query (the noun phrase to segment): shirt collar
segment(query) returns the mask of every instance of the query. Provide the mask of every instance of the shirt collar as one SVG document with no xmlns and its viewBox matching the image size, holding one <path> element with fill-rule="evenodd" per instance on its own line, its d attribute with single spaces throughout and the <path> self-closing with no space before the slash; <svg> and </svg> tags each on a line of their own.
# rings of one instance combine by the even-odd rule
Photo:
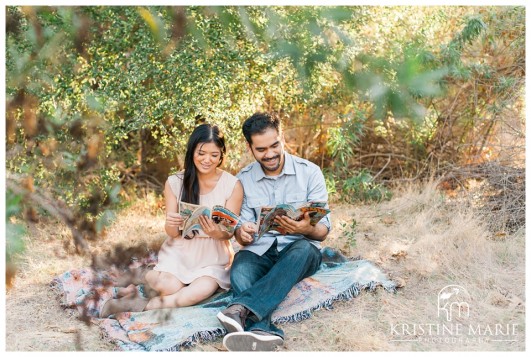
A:
<svg viewBox="0 0 531 357">
<path fill-rule="evenodd" d="M 295 170 L 293 157 L 292 155 L 287 153 L 288 152 L 284 152 L 285 161 L 284 164 L 283 168 L 280 174 L 278 175 L 279 177 L 285 174 L 288 175 L 295 175 Z M 254 171 L 255 181 L 259 181 L 264 178 L 267 177 L 264 172 L 260 164 L 256 161 L 255 161 L 253 169 Z"/>
</svg>

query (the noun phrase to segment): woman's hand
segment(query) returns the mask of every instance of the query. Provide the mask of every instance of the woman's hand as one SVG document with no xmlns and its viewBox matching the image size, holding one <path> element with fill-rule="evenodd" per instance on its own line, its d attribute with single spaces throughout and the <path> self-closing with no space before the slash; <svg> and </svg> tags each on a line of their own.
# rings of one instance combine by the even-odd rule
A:
<svg viewBox="0 0 531 357">
<path fill-rule="evenodd" d="M 228 237 L 228 233 L 220 228 L 220 226 L 212 221 L 213 220 L 204 215 L 199 216 L 199 221 L 201 225 L 203 232 L 209 236 L 210 237 L 216 239 L 225 239 Z"/>
<path fill-rule="evenodd" d="M 174 212 L 167 212 L 166 217 L 166 225 L 170 227 L 174 227 L 176 228 L 180 227 L 184 224 L 184 220 L 182 216 L 178 213 Z"/>
<path fill-rule="evenodd" d="M 167 234 L 173 239 L 178 238 L 181 236 L 180 227 L 182 227 L 184 223 L 184 219 L 183 218 L 179 213 L 175 212 L 167 212 L 166 214 L 165 229 Z"/>
</svg>

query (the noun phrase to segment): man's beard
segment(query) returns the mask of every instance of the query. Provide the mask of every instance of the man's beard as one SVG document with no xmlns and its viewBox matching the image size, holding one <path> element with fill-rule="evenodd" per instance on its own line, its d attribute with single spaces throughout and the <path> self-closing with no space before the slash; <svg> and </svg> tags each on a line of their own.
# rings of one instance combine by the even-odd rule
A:
<svg viewBox="0 0 531 357">
<path fill-rule="evenodd" d="M 281 156 L 279 153 L 279 155 L 272 157 L 274 158 L 270 158 L 266 161 L 272 161 L 278 159 L 278 164 L 274 167 L 268 167 L 263 164 L 263 160 L 259 161 L 259 162 L 261 166 L 264 171 L 268 171 L 273 172 L 277 170 L 281 165 L 282 163 Z"/>
</svg>

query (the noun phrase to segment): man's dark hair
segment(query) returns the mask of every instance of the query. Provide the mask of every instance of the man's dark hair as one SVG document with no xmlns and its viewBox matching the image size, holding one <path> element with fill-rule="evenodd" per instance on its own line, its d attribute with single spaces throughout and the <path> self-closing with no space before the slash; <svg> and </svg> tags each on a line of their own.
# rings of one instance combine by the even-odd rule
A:
<svg viewBox="0 0 531 357">
<path fill-rule="evenodd" d="M 276 130 L 280 134 L 282 129 L 281 128 L 281 122 L 278 116 L 274 113 L 270 114 L 257 112 L 244 121 L 242 128 L 243 134 L 250 146 L 252 144 L 252 140 L 251 136 L 257 134 L 263 134 L 267 129 L 271 128 Z"/>
</svg>

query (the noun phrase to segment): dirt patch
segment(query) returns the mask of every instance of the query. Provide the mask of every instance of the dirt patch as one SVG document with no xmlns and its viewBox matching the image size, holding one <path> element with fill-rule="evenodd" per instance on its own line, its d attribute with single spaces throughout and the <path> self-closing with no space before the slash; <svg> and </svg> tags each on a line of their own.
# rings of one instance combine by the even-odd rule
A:
<svg viewBox="0 0 531 357">
<path fill-rule="evenodd" d="M 354 206 L 332 205 L 334 229 L 326 241 L 326 245 L 339 249 L 346 255 L 368 259 L 377 264 L 402 286 L 395 295 L 380 289 L 372 292 L 362 292 L 358 297 L 346 302 L 335 302 L 333 310 L 316 310 L 312 317 L 301 322 L 281 325 L 287 337 L 281 351 L 525 351 L 525 229 L 501 236 L 491 232 L 472 206 L 447 198 L 432 185 L 395 192 L 393 200 L 384 203 Z M 51 279 L 67 270 L 90 265 L 88 261 L 65 251 L 63 242 L 68 240 L 68 232 L 56 225 L 40 224 L 32 228 L 27 243 L 27 252 L 21 263 L 15 284 L 6 296 L 6 351 L 114 351 L 115 346 L 103 340 L 96 326 L 88 326 L 62 310 L 48 286 Z M 163 214 L 150 199 L 122 211 L 116 221 L 108 230 L 104 240 L 93 246 L 94 250 L 103 253 L 117 243 L 132 244 L 147 242 L 155 246 L 163 240 Z M 438 316 L 438 293 L 447 285 L 457 285 L 467 289 L 469 313 L 449 322 Z M 190 351 L 225 351 L 219 338 L 213 342 L 196 344 Z"/>
<path fill-rule="evenodd" d="M 111 350 L 115 347 L 101 338 L 99 330 L 95 325 L 87 325 L 77 319 L 69 317 L 67 313 L 55 301 L 56 297 L 47 285 L 28 284 L 24 286 L 17 286 L 16 290 L 7 294 L 6 301 L 6 311 L 8 311 L 6 318 L 6 339 L 7 351 L 74 351 L 78 350 L 97 351 L 106 351 Z"/>
</svg>

